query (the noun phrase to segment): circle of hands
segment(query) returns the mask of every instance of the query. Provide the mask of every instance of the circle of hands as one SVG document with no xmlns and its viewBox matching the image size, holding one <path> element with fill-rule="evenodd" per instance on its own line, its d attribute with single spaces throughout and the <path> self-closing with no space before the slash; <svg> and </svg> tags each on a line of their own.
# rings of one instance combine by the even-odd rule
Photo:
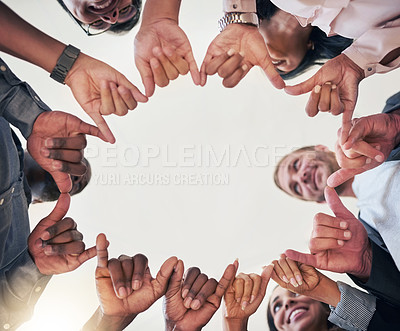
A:
<svg viewBox="0 0 400 331">
<path fill-rule="evenodd" d="M 219 74 L 225 87 L 234 87 L 243 79 L 252 67 L 259 66 L 274 86 L 294 96 L 311 92 L 305 113 L 313 117 L 319 112 L 329 112 L 335 115 L 343 114 L 342 126 L 339 130 L 335 149 L 339 164 L 342 168 L 329 177 L 328 185 L 336 187 L 355 175 L 379 165 L 386 159 L 399 137 L 388 136 L 389 129 L 398 119 L 388 114 L 380 114 L 352 120 L 360 82 L 364 77 L 362 70 L 343 54 L 326 62 L 318 72 L 305 82 L 287 87 L 272 64 L 263 38 L 256 28 L 238 24 L 231 24 L 211 42 L 199 71 L 188 38 L 175 19 L 164 18 L 143 23 L 135 39 L 135 62 L 145 89 L 145 95 L 123 75 L 108 65 L 84 54 L 80 55 L 65 80 L 79 103 L 98 127 L 88 124 L 73 115 L 61 112 L 44 112 L 37 118 L 27 144 L 29 152 L 42 167 L 52 175 L 62 193 L 53 211 L 38 223 L 28 239 L 29 251 L 41 273 L 48 275 L 72 271 L 97 254 L 98 262 L 95 275 L 100 304 L 98 315 L 105 316 L 116 329 L 122 328 L 164 295 L 164 313 L 168 330 L 198 330 L 204 326 L 218 309 L 224 297 L 224 315 L 229 323 L 241 323 L 257 310 L 265 295 L 270 277 L 281 286 L 294 292 L 320 299 L 323 295 L 327 277 L 314 268 L 339 272 L 346 272 L 367 280 L 371 266 L 371 249 L 366 231 L 361 224 L 342 204 L 334 189 L 328 187 L 325 191 L 326 200 L 335 216 L 316 214 L 309 246 L 311 254 L 288 250 L 263 270 L 261 275 L 240 273 L 236 276 L 238 262 L 228 265 L 219 281 L 205 275 L 197 268 L 190 268 L 185 272 L 183 262 L 175 257 L 168 258 L 162 265 L 155 278 L 151 275 L 146 256 L 139 254 L 132 257 L 122 255 L 117 259 L 108 259 L 108 241 L 102 233 L 98 236 L 95 247 L 85 249 L 82 236 L 73 220 L 66 216 L 70 201 L 69 192 L 72 185 L 69 174 L 82 175 L 87 171 L 83 161 L 83 151 L 86 146 L 86 133 L 112 143 L 116 140 L 103 117 L 112 114 L 124 116 L 140 102 L 146 102 L 154 93 L 156 86 L 165 87 L 173 80 L 190 72 L 194 84 L 204 86 L 209 75 Z"/>
</svg>

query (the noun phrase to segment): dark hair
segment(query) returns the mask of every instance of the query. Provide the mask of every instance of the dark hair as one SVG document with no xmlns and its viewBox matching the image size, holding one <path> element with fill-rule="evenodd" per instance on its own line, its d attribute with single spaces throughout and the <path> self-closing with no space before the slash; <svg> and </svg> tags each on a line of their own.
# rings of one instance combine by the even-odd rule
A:
<svg viewBox="0 0 400 331">
<path fill-rule="evenodd" d="M 272 315 L 271 310 L 270 302 L 268 303 L 267 312 L 267 320 L 269 328 L 270 331 L 279 331 L 276 327 L 274 323 L 274 319 Z M 327 319 L 327 326 L 329 331 L 343 331 L 345 330 L 335 325 L 329 321 Z M 330 313 L 330 310 L 329 305 L 322 302 L 319 303 L 322 305 L 324 312 L 328 313 L 327 314 L 328 317 Z M 275 288 L 279 286 L 278 284 Z"/>
<path fill-rule="evenodd" d="M 313 27 L 309 38 L 313 45 L 312 49 L 308 50 L 303 59 L 296 69 L 286 73 L 279 71 L 280 76 L 284 79 L 290 79 L 298 76 L 314 65 L 323 65 L 326 60 L 333 58 L 341 54 L 341 52 L 351 45 L 354 40 L 337 35 L 328 38 L 325 33 L 317 27 Z M 275 14 L 280 9 L 270 2 L 270 0 L 256 0 L 257 8 L 257 13 L 260 20 L 270 20 Z"/>
<path fill-rule="evenodd" d="M 138 22 L 140 17 L 142 4 L 142 0 L 132 0 L 132 4 L 133 4 L 137 7 L 137 11 L 136 15 L 126 22 L 113 24 L 107 32 L 111 32 L 117 34 L 123 33 L 131 30 Z M 68 12 L 71 16 L 72 14 L 66 6 L 63 1 L 64 0 L 57 0 L 64 10 Z M 78 21 L 76 18 L 74 19 Z"/>
</svg>

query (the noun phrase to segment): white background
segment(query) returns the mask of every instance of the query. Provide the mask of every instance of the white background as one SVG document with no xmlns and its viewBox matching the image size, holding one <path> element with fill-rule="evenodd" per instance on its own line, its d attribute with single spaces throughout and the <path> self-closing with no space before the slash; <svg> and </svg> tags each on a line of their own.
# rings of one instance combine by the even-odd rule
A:
<svg viewBox="0 0 400 331">
<path fill-rule="evenodd" d="M 308 96 L 292 97 L 273 88 L 260 69 L 256 68 L 234 89 L 223 88 L 220 77 L 209 77 L 206 87 L 196 87 L 189 76 L 179 78 L 163 89 L 158 88 L 147 104 L 140 104 L 136 110 L 123 117 L 109 116 L 107 120 L 117 139 L 114 146 L 88 136 L 88 156 L 92 166 L 93 178 L 89 186 L 80 195 L 73 197 L 68 215 L 74 218 L 84 236 L 87 247 L 94 245 L 96 234 L 105 232 L 110 242 L 110 257 L 117 257 L 121 254 L 133 255 L 140 252 L 147 256 L 153 275 L 168 257 L 174 255 L 183 260 L 186 267 L 195 265 L 211 277 L 219 279 L 225 267 L 239 257 L 240 264 L 239 271 L 260 273 L 262 266 L 268 264 L 288 247 L 306 251 L 314 213 L 329 212 L 327 206 L 298 201 L 287 196 L 276 188 L 272 178 L 277 159 L 296 147 L 321 143 L 333 148 L 340 119 L 325 113 L 311 119 L 306 116 L 304 108 Z M 138 28 L 123 36 L 106 35 L 87 37 L 54 0 L 6 0 L 7 4 L 21 16 L 40 29 L 67 44 L 71 43 L 87 54 L 106 62 L 124 74 L 142 90 L 140 77 L 134 65 L 133 40 Z M 78 330 L 98 307 L 94 281 L 95 258 L 72 273 L 54 276 L 35 308 L 34 317 L 20 330 Z M 200 2 L 184 0 L 180 14 L 180 24 L 189 37 L 199 67 L 208 46 L 217 33 L 217 21 L 221 14 L 221 1 L 204 0 Z M 89 118 L 75 101 L 69 89 L 50 79 L 48 73 L 32 65 L 2 54 L 4 59 L 21 79 L 29 82 L 43 100 L 53 109 L 70 112 L 89 122 Z M 375 75 L 362 82 L 355 117 L 380 112 L 386 99 L 397 91 L 400 71 L 382 75 Z M 227 185 L 144 184 L 131 185 L 123 182 L 124 176 L 139 174 L 183 175 L 181 174 L 223 174 L 230 178 Z M 147 311 L 139 315 L 127 330 L 164 330 L 161 299 Z M 206 159 L 189 157 L 203 148 L 211 148 L 220 156 L 225 147 L 230 146 L 233 163 L 207 166 Z M 250 319 L 249 330 L 267 330 L 266 313 L 267 299 Z M 31 227 L 52 210 L 54 203 L 30 206 Z M 204 330 L 221 330 L 221 309 L 216 314 Z M 128 149 L 139 151 L 141 164 L 133 167 Z M 148 166 L 144 166 L 149 148 L 161 154 L 151 159 Z M 356 213 L 354 199 L 344 199 L 345 203 Z M 121 176 L 119 184 L 112 183 L 110 176 Z M 240 149 L 244 149 L 250 159 L 250 163 L 244 155 L 237 156 Z M 178 164 L 173 167 L 166 163 L 165 158 Z M 184 152 L 190 154 L 185 161 L 181 159 Z M 346 279 L 345 276 L 333 275 L 334 279 Z M 270 284 L 266 298 L 274 285 Z"/>
</svg>

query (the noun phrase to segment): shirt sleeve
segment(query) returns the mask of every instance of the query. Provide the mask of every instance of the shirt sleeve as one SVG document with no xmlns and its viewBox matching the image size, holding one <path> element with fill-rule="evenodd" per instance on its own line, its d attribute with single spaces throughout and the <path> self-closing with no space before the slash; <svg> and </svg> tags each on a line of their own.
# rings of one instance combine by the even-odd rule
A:
<svg viewBox="0 0 400 331">
<path fill-rule="evenodd" d="M 376 308 L 376 298 L 372 295 L 354 288 L 342 282 L 338 281 L 338 287 L 341 293 L 341 297 L 340 301 L 336 307 L 331 307 L 331 313 L 328 320 L 334 324 L 346 330 L 353 331 L 366 331 L 375 312 Z"/>
<path fill-rule="evenodd" d="M 384 73 L 400 67 L 400 56 L 386 65 L 383 65 L 379 63 L 385 56 L 393 50 L 400 47 L 400 42 L 399 38 L 400 34 L 400 18 L 395 20 L 388 22 L 383 26 L 371 29 L 366 32 L 353 42 L 354 43 L 342 52 L 361 68 L 363 69 L 366 77 L 370 76 L 375 73 Z"/>
<path fill-rule="evenodd" d="M 22 81 L 15 76 L 5 62 L 0 59 L 0 116 L 4 117 L 8 122 L 18 128 L 25 138 L 29 137 L 32 131 L 33 124 L 38 116 L 45 111 L 51 111 L 51 109 L 42 101 L 28 84 Z"/>
<path fill-rule="evenodd" d="M 226 12 L 256 12 L 256 0 L 223 0 L 223 11 Z"/>
<path fill-rule="evenodd" d="M 24 322 L 30 319 L 35 305 L 52 276 L 47 276 L 40 273 L 34 262 L 26 249 L 17 257 L 10 266 L 8 266 L 6 271 L 2 271 L 2 275 L 0 275 L 0 298 L 1 302 L 0 309 L 0 328 L 7 330 L 15 330 Z"/>
</svg>

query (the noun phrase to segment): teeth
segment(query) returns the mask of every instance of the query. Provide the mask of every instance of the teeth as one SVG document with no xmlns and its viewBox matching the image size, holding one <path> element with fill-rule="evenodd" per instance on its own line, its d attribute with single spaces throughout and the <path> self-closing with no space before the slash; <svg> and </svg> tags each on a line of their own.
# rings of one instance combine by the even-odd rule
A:
<svg viewBox="0 0 400 331">
<path fill-rule="evenodd" d="M 289 322 L 298 314 L 303 312 L 307 310 L 303 308 L 300 308 L 295 310 L 290 314 L 289 318 Z"/>
<path fill-rule="evenodd" d="M 93 7 L 96 9 L 100 10 L 109 6 L 113 0 L 109 0 L 104 3 L 100 5 L 95 5 L 94 3 Z"/>
</svg>

